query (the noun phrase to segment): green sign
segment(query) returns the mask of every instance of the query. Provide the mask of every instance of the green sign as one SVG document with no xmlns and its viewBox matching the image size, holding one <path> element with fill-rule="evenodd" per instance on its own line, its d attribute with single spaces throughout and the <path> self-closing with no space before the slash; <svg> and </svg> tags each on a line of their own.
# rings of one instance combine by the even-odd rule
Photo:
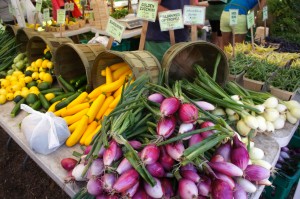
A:
<svg viewBox="0 0 300 199">
<path fill-rule="evenodd" d="M 205 23 L 205 16 L 206 8 L 204 7 L 199 6 L 195 6 L 185 5 L 184 8 L 183 14 L 184 24 L 187 25 L 204 25 Z"/>
<path fill-rule="evenodd" d="M 159 15 L 159 19 L 160 27 L 161 31 L 165 31 L 179 29 L 183 29 L 184 27 L 182 14 L 182 10 L 180 9 L 176 9 L 178 10 L 171 10 L 167 11 L 159 12 L 158 17 Z"/>
<path fill-rule="evenodd" d="M 43 15 L 44 21 L 45 21 L 49 20 L 50 16 L 50 12 L 49 8 L 45 8 L 44 10 L 43 8 Z"/>
<path fill-rule="evenodd" d="M 42 4 L 42 0 L 37 0 L 36 3 L 36 10 L 37 12 L 41 12 Z"/>
<path fill-rule="evenodd" d="M 247 16 L 247 28 L 249 29 L 254 26 L 255 22 L 254 11 L 251 11 Z"/>
<path fill-rule="evenodd" d="M 125 30 L 125 26 L 115 19 L 111 17 L 110 16 L 106 27 L 106 32 L 112 37 L 119 42 L 121 42 L 123 33 Z"/>
<path fill-rule="evenodd" d="M 268 18 L 268 8 L 269 7 L 265 6 L 263 8 L 263 21 L 267 20 Z"/>
<path fill-rule="evenodd" d="M 69 3 L 69 9 L 70 11 L 74 11 L 74 3 L 70 2 L 72 3 Z"/>
<path fill-rule="evenodd" d="M 234 26 L 237 25 L 238 21 L 238 11 L 240 10 L 236 9 L 229 9 L 230 19 L 230 24 L 229 22 L 230 26 Z"/>
<path fill-rule="evenodd" d="M 57 23 L 60 24 L 64 24 L 65 23 L 66 13 L 65 9 L 58 9 L 57 12 Z"/>
<path fill-rule="evenodd" d="M 142 2 L 141 0 L 138 6 L 137 13 L 137 17 L 149 21 L 155 22 L 157 14 L 158 4 L 158 2 L 156 1 L 151 1 L 143 0 Z"/>
</svg>

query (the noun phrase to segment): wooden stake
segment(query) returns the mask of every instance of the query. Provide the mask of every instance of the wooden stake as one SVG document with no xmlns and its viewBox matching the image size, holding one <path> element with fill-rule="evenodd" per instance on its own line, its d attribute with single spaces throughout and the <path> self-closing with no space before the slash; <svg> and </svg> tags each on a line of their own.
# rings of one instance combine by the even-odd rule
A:
<svg viewBox="0 0 300 199">
<path fill-rule="evenodd" d="M 60 24 L 60 36 L 62 39 L 62 24 Z"/>
<path fill-rule="evenodd" d="M 266 30 L 266 19 L 264 22 L 264 41 L 266 41 L 266 33 L 267 35 Z"/>
<path fill-rule="evenodd" d="M 146 21 L 143 21 L 142 29 L 141 34 L 139 46 L 139 50 L 144 50 L 146 36 L 148 25 L 148 21 L 144 20 Z"/>
<path fill-rule="evenodd" d="M 232 30 L 232 48 L 233 50 L 232 49 L 233 54 L 233 58 L 235 58 L 235 27 L 233 27 Z"/>
<path fill-rule="evenodd" d="M 253 25 L 251 28 L 251 38 L 252 50 L 254 50 L 255 49 L 254 44 L 254 36 Z"/>
<path fill-rule="evenodd" d="M 171 45 L 172 47 L 175 43 L 175 37 L 174 30 L 169 30 L 170 40 Z"/>
<path fill-rule="evenodd" d="M 106 47 L 106 49 L 110 50 L 112 46 L 112 44 L 114 40 L 114 38 L 112 37 L 110 37 L 108 43 Z"/>
<path fill-rule="evenodd" d="M 192 25 L 191 28 L 191 41 L 197 41 L 198 39 L 197 25 Z"/>
<path fill-rule="evenodd" d="M 38 18 L 38 12 L 35 12 L 34 19 L 34 31 L 36 31 L 36 26 Z"/>
</svg>

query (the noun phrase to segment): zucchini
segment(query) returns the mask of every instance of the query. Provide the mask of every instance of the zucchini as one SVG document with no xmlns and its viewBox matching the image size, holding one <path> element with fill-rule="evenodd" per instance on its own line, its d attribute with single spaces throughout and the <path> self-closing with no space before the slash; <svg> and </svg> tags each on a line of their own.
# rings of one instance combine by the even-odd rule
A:
<svg viewBox="0 0 300 199">
<path fill-rule="evenodd" d="M 11 117 L 16 117 L 16 115 L 20 112 L 21 108 L 20 110 L 20 105 L 25 103 L 25 98 L 21 98 L 23 99 L 19 100 L 19 102 L 15 104 L 15 105 L 11 112 Z"/>
<path fill-rule="evenodd" d="M 43 94 L 39 93 L 38 96 L 41 102 L 41 104 L 46 111 L 49 109 L 50 105 L 50 104 L 46 98 Z"/>
<path fill-rule="evenodd" d="M 70 80 L 70 84 L 74 85 L 75 87 L 76 82 L 82 78 L 87 76 L 86 75 L 85 73 L 84 75 L 82 75 Z"/>
<path fill-rule="evenodd" d="M 63 89 L 61 88 L 51 88 L 49 89 L 48 89 L 40 91 L 40 93 L 44 94 L 58 92 L 63 92 Z"/>
<path fill-rule="evenodd" d="M 87 90 L 87 85 L 84 85 L 80 87 L 80 89 L 79 87 L 77 91 L 79 92 L 83 92 Z"/>
<path fill-rule="evenodd" d="M 74 92 L 67 92 L 69 93 L 64 93 L 55 97 L 54 98 L 50 100 L 51 105 L 52 104 L 57 101 L 62 100 L 64 98 L 66 98 L 74 94 Z"/>
<path fill-rule="evenodd" d="M 63 78 L 60 74 L 57 78 L 57 79 L 67 91 L 71 92 L 75 92 L 75 88 L 69 83 L 64 79 Z"/>
<path fill-rule="evenodd" d="M 16 103 L 17 103 L 22 99 L 24 98 L 20 95 L 18 95 L 12 100 Z"/>
<path fill-rule="evenodd" d="M 78 88 L 87 83 L 87 76 L 82 76 L 82 78 L 78 79 L 75 84 L 75 87 Z"/>
<path fill-rule="evenodd" d="M 29 107 L 33 108 L 35 110 L 39 110 L 41 108 L 42 104 L 40 100 L 38 100 Z"/>
<path fill-rule="evenodd" d="M 57 91 L 55 92 L 51 92 L 56 96 L 58 96 L 65 93 L 66 92 L 61 91 Z"/>
<path fill-rule="evenodd" d="M 56 110 L 59 110 L 65 107 L 79 96 L 80 94 L 81 93 L 77 92 L 72 95 L 68 97 L 64 100 L 58 103 L 55 107 Z"/>
</svg>

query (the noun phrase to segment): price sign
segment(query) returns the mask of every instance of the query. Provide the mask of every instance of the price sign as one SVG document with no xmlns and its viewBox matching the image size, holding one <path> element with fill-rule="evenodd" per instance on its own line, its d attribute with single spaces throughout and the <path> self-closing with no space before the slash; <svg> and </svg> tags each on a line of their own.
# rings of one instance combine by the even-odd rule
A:
<svg viewBox="0 0 300 199">
<path fill-rule="evenodd" d="M 69 10 L 72 11 L 74 10 L 74 3 L 70 2 L 72 3 L 69 3 Z"/>
<path fill-rule="evenodd" d="M 237 16 L 238 18 L 238 9 L 229 9 L 230 19 L 230 26 L 233 26 L 237 25 L 238 20 Z"/>
<path fill-rule="evenodd" d="M 124 32 L 126 27 L 118 21 L 111 17 L 110 16 L 107 24 L 106 31 L 111 37 L 112 37 L 119 42 L 121 42 L 123 33 Z"/>
<path fill-rule="evenodd" d="M 155 22 L 157 14 L 158 4 L 158 2 L 156 1 L 151 1 L 143 0 L 142 2 L 141 0 L 138 6 L 137 13 L 137 17 L 149 21 Z"/>
<path fill-rule="evenodd" d="M 254 11 L 250 12 L 247 16 L 247 27 L 249 30 L 252 26 L 253 28 L 253 26 L 255 23 Z"/>
<path fill-rule="evenodd" d="M 45 8 L 44 10 L 43 8 L 43 15 L 44 21 L 48 21 L 50 17 L 50 13 L 49 8 Z"/>
<path fill-rule="evenodd" d="M 183 29 L 184 27 L 182 13 L 181 9 L 177 9 L 179 10 L 171 10 L 167 11 L 159 12 L 159 19 L 160 27 L 161 31 L 166 31 L 170 30 Z"/>
<path fill-rule="evenodd" d="M 183 14 L 184 24 L 187 25 L 204 25 L 205 23 L 205 15 L 206 9 L 205 7 L 195 6 L 185 5 L 184 8 Z"/>
<path fill-rule="evenodd" d="M 87 0 L 80 0 L 80 4 L 84 6 L 87 4 Z"/>
<path fill-rule="evenodd" d="M 69 8 L 69 3 L 67 1 L 64 5 L 64 9 L 67 11 L 69 11 L 70 7 Z"/>
<path fill-rule="evenodd" d="M 266 21 L 268 18 L 268 8 L 269 7 L 265 6 L 263 8 L 263 21 Z"/>
<path fill-rule="evenodd" d="M 64 24 L 65 23 L 66 13 L 65 9 L 58 9 L 57 12 L 57 23 L 60 24 Z"/>
<path fill-rule="evenodd" d="M 36 3 L 36 10 L 37 12 L 41 12 L 42 4 L 42 0 L 37 0 Z"/>
</svg>

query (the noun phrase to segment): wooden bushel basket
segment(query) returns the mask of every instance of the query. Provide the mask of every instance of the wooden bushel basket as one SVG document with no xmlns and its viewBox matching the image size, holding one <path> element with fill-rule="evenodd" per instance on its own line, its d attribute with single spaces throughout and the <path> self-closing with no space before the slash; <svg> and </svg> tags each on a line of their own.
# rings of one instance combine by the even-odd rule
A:
<svg viewBox="0 0 300 199">
<path fill-rule="evenodd" d="M 15 25 L 8 25 L 10 24 L 6 25 L 5 31 L 9 33 L 11 36 L 15 36 L 17 33 L 18 29 L 20 29 L 20 27 Z"/>
<path fill-rule="evenodd" d="M 218 54 L 220 54 L 221 58 L 218 66 L 216 82 L 220 84 L 220 85 L 224 85 L 227 80 L 229 73 L 229 69 L 227 57 L 221 49 L 215 45 L 211 43 L 204 41 L 196 41 L 192 42 L 185 42 L 177 43 L 169 48 L 165 53 L 162 60 L 162 68 L 166 69 L 165 78 L 166 83 L 169 84 L 173 81 L 183 79 L 187 79 L 191 81 L 195 78 L 196 73 L 193 68 L 193 64 L 197 64 L 202 67 L 212 76 L 214 71 L 214 67 Z"/>
<path fill-rule="evenodd" d="M 146 51 L 127 51 L 121 52 L 117 51 L 107 50 L 107 51 L 100 53 L 96 58 L 93 65 L 92 70 L 92 83 L 94 88 L 105 83 L 105 77 L 101 76 L 101 70 L 105 69 L 105 67 L 118 63 L 122 62 L 126 62 L 130 67 L 132 71 L 135 79 L 144 74 L 148 74 L 152 83 L 157 83 L 158 81 L 159 74 L 161 70 L 161 66 L 159 62 L 150 52 Z"/>
<path fill-rule="evenodd" d="M 54 54 L 53 58 L 54 62 L 54 72 L 56 76 L 61 75 L 65 80 L 69 81 L 74 78 L 82 76 L 85 73 L 87 77 L 87 86 L 88 86 L 87 90 L 90 91 L 92 88 L 92 80 L 91 73 L 94 61 L 98 54 L 106 50 L 105 46 L 98 44 L 75 44 L 69 43 L 67 44 L 63 44 L 59 46 Z"/>
</svg>

